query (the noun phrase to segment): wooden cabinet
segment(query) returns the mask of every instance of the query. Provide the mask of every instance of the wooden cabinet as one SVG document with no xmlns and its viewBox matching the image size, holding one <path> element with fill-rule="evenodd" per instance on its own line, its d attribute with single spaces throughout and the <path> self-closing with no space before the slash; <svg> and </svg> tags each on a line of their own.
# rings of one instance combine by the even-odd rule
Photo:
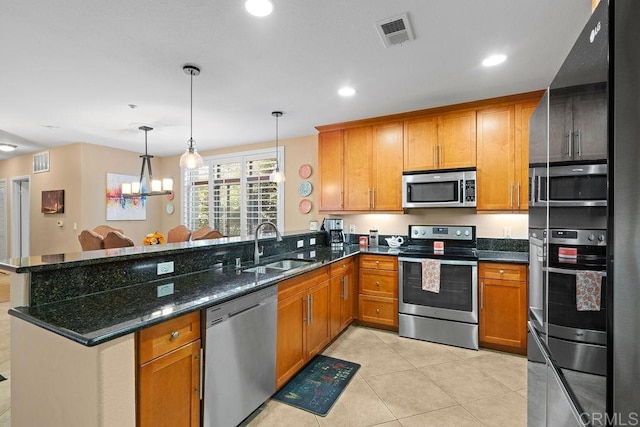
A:
<svg viewBox="0 0 640 427">
<path fill-rule="evenodd" d="M 401 211 L 401 188 L 403 153 L 403 128 L 401 122 L 364 126 L 324 132 L 320 132 L 318 147 L 320 183 L 320 211 Z"/>
<path fill-rule="evenodd" d="M 344 172 L 343 149 L 343 130 L 320 132 L 318 139 L 319 192 L 319 198 L 320 210 L 339 211 L 343 210 L 343 176 Z"/>
<path fill-rule="evenodd" d="M 528 209 L 528 148 L 529 120 L 535 109 L 538 100 L 478 110 L 477 115 L 477 210 L 488 211 L 523 211 Z"/>
<path fill-rule="evenodd" d="M 359 283 L 358 318 L 362 322 L 393 327 L 398 327 L 398 281 L 397 274 L 398 264 L 397 257 L 366 254 L 360 254 L 359 259 Z"/>
<path fill-rule="evenodd" d="M 564 94 L 553 91 L 549 103 L 549 162 L 588 160 L 603 160 L 607 158 L 607 110 L 606 83 L 583 86 Z"/>
<path fill-rule="evenodd" d="M 139 332 L 137 342 L 138 374 L 138 425 L 142 427 L 147 426 L 183 426 L 195 427 L 200 425 L 200 386 L 201 364 L 200 312 L 195 312 L 145 329 Z"/>
<path fill-rule="evenodd" d="M 480 262 L 479 267 L 480 297 L 479 302 L 479 340 L 481 346 L 520 354 L 526 354 L 527 346 L 527 265 L 516 264 Z"/>
<path fill-rule="evenodd" d="M 279 283 L 278 298 L 277 341 L 276 364 L 276 387 L 280 388 L 284 384 L 317 353 L 322 350 L 330 340 L 329 304 L 330 300 L 329 289 L 329 267 L 324 267 Z"/>
<path fill-rule="evenodd" d="M 416 171 L 440 169 L 472 167 L 476 166 L 476 111 L 467 111 L 453 112 L 436 116 L 428 116 L 404 121 L 404 171 Z"/>
<path fill-rule="evenodd" d="M 353 320 L 356 292 L 356 283 L 355 268 L 353 258 L 346 258 L 330 264 L 330 337 L 332 339 L 348 326 Z"/>
</svg>

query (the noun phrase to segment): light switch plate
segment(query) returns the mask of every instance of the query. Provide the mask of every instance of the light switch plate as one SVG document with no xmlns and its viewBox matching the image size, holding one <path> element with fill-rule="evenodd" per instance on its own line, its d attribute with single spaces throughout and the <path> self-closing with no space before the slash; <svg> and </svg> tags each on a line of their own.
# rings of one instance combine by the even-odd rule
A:
<svg viewBox="0 0 640 427">
<path fill-rule="evenodd" d="M 170 295 L 174 293 L 174 283 L 167 283 L 169 284 L 159 285 L 157 288 L 157 297 L 159 298 L 165 296 Z"/>
<path fill-rule="evenodd" d="M 174 271 L 174 264 L 173 260 L 168 262 L 158 263 L 157 266 L 157 275 L 161 275 L 171 273 L 175 272 Z"/>
<path fill-rule="evenodd" d="M 297 243 L 297 248 L 301 248 L 304 247 L 304 241 L 302 240 L 298 240 Z"/>
<path fill-rule="evenodd" d="M 311 245 L 315 245 L 316 243 L 316 239 L 314 238 L 310 238 L 309 244 Z"/>
<path fill-rule="evenodd" d="M 316 251 L 310 251 L 310 258 L 315 258 L 316 256 Z"/>
</svg>

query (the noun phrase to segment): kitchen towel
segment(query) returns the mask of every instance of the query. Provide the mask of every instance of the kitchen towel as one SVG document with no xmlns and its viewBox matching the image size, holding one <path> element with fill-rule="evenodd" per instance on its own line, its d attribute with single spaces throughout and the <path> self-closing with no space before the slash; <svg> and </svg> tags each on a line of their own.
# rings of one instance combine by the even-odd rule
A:
<svg viewBox="0 0 640 427">
<path fill-rule="evenodd" d="M 430 292 L 439 293 L 440 289 L 440 259 L 424 259 L 421 261 L 422 265 L 422 289 Z"/>
<path fill-rule="evenodd" d="M 580 270 L 576 272 L 576 303 L 577 311 L 600 311 L 601 297 L 602 272 L 597 271 Z"/>
</svg>

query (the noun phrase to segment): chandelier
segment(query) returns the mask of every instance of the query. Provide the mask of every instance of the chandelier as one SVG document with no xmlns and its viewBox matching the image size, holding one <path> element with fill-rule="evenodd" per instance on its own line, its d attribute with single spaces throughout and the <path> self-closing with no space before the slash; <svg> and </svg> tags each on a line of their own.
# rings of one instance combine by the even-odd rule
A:
<svg viewBox="0 0 640 427">
<path fill-rule="evenodd" d="M 140 126 L 139 129 L 145 132 L 145 154 L 140 156 L 142 159 L 142 164 L 139 181 L 127 182 L 123 183 L 121 187 L 121 195 L 126 198 L 147 196 L 164 195 L 172 194 L 173 190 L 173 179 L 169 178 L 159 179 L 153 179 L 151 163 L 151 159 L 155 156 L 147 154 L 147 132 L 153 130 L 153 128 L 146 126 Z M 143 181 L 146 167 L 148 170 L 148 181 L 151 186 L 151 191 L 147 191 L 143 186 Z"/>
</svg>

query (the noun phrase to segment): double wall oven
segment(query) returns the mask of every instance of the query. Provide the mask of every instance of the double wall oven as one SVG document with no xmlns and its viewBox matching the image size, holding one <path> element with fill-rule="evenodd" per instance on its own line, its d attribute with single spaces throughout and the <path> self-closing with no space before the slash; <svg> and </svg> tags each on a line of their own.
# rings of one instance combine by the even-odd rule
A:
<svg viewBox="0 0 640 427">
<path fill-rule="evenodd" d="M 475 226 L 450 226 L 410 225 L 408 232 L 408 244 L 399 257 L 399 336 L 435 342 L 478 350 L 478 296 L 476 234 Z M 423 272 L 423 260 L 436 260 L 439 271 L 439 288 L 437 292 L 424 289 Z"/>
</svg>

